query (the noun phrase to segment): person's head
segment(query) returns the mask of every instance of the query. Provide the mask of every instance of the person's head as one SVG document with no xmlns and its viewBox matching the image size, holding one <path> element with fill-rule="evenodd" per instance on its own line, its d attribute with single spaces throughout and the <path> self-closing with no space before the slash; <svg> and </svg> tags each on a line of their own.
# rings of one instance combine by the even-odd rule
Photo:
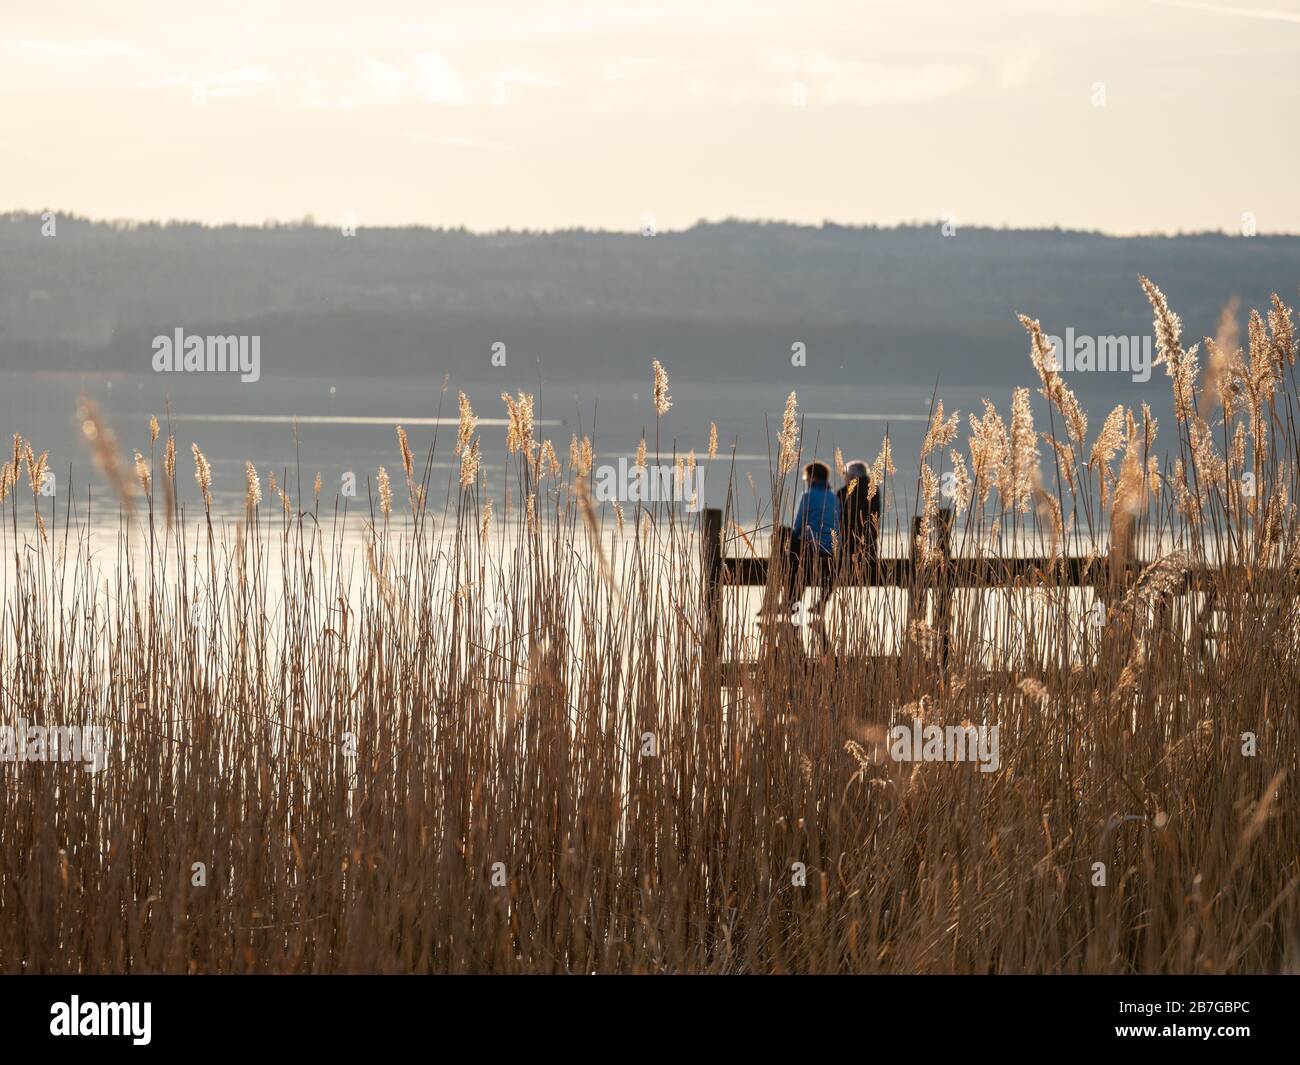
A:
<svg viewBox="0 0 1300 1065">
<path fill-rule="evenodd" d="M 866 463 L 860 460 L 856 460 L 848 463 L 845 468 L 845 476 L 846 480 L 854 480 L 868 477 L 868 467 Z"/>
<path fill-rule="evenodd" d="M 826 463 L 819 461 L 812 461 L 804 468 L 803 475 L 804 479 L 809 486 L 824 486 L 828 483 L 830 471 Z"/>
</svg>

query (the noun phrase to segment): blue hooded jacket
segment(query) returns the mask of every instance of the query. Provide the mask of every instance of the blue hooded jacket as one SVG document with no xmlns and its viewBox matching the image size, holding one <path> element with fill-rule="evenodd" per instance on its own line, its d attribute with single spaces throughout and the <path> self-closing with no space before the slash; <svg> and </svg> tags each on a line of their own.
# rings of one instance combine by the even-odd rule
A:
<svg viewBox="0 0 1300 1065">
<path fill-rule="evenodd" d="M 793 529 L 795 545 L 815 544 L 823 554 L 830 554 L 834 549 L 833 534 L 839 534 L 841 515 L 841 508 L 839 500 L 827 484 L 814 483 L 809 485 L 797 508 Z"/>
</svg>

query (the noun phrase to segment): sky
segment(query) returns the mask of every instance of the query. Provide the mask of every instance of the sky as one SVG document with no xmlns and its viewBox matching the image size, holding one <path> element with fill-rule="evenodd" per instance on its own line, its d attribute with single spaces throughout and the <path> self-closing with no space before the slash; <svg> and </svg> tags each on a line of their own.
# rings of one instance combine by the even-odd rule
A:
<svg viewBox="0 0 1300 1065">
<path fill-rule="evenodd" d="M 880 225 L 947 219 L 951 224 L 1095 229 L 1114 233 L 1198 231 L 1299 233 L 1300 0 L 871 0 L 653 0 L 628 4 L 564 0 L 305 0 L 179 4 L 174 0 L 0 0 L 0 210 L 53 210 L 102 218 L 257 223 L 314 217 L 319 224 L 466 226 L 471 230 L 586 228 L 668 231 L 723 217 Z"/>
</svg>

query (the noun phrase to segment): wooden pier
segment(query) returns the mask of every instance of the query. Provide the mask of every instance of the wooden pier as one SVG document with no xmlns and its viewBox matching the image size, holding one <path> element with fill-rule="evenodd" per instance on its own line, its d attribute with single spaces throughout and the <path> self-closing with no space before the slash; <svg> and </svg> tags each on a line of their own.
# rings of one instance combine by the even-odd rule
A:
<svg viewBox="0 0 1300 1065">
<path fill-rule="evenodd" d="M 1137 578 L 1143 565 L 1134 557 L 1056 556 L 960 558 L 952 555 L 953 513 L 947 508 L 938 511 L 933 526 L 933 556 L 924 561 L 916 557 L 921 518 L 913 518 L 908 557 L 875 559 L 864 564 L 837 566 L 834 587 L 896 587 L 908 591 L 905 628 L 918 618 L 929 619 L 940 638 L 946 662 L 952 629 L 952 601 L 954 590 L 1091 587 L 1106 606 L 1119 600 Z M 706 632 L 713 634 L 706 647 L 717 648 L 723 596 L 728 588 L 767 587 L 772 565 L 785 566 L 791 529 L 780 526 L 772 538 L 770 557 L 734 557 L 724 554 L 723 511 L 709 508 L 701 512 L 701 556 Z M 1175 594 L 1204 593 L 1205 599 L 1197 621 L 1203 645 L 1206 622 L 1212 621 L 1218 582 L 1252 567 L 1234 565 L 1190 567 L 1174 589 Z"/>
</svg>

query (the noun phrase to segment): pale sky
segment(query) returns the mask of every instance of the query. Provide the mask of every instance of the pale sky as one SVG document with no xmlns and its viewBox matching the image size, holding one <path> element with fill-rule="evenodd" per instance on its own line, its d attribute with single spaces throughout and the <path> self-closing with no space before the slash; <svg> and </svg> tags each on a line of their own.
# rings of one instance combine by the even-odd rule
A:
<svg viewBox="0 0 1300 1065">
<path fill-rule="evenodd" d="M 173 0 L 0 0 L 0 210 L 50 208 L 94 217 L 252 222 L 313 216 L 324 225 L 352 212 L 359 226 L 410 223 L 487 229 L 585 227 L 635 231 L 649 214 L 660 231 L 727 217 L 855 224 L 955 218 L 957 225 L 1064 226 L 1122 233 L 1211 229 L 1238 232 L 1248 212 L 1261 233 L 1300 232 L 1300 0 L 781 0 L 653 0 L 627 4 L 549 0 L 231 0 L 201 5 Z"/>
</svg>

